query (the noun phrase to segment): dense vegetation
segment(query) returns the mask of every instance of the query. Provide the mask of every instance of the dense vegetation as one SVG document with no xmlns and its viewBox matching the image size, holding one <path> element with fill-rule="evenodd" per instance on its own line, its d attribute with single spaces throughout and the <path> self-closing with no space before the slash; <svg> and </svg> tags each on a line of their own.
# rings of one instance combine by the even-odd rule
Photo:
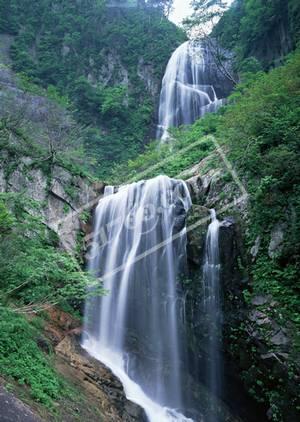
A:
<svg viewBox="0 0 300 422">
<path fill-rule="evenodd" d="M 264 253 L 254 267 L 254 289 L 271 293 L 281 302 L 281 311 L 287 319 L 299 324 L 299 288 L 297 276 L 299 272 L 300 236 L 300 228 L 296 216 L 299 212 L 299 197 L 300 168 L 298 158 L 300 150 L 299 138 L 300 130 L 299 122 L 300 108 L 299 96 L 300 84 L 300 53 L 298 51 L 290 57 L 285 65 L 267 74 L 259 73 L 251 81 L 243 83 L 232 97 L 223 115 L 216 119 L 216 135 L 221 142 L 229 147 L 229 155 L 240 175 L 246 180 L 251 200 L 251 222 L 249 230 L 249 241 L 252 245 L 258 235 L 262 236 L 262 248 Z M 285 235 L 284 246 L 279 254 L 273 259 L 268 258 L 267 248 L 270 234 L 277 223 L 285 226 Z"/>
<path fill-rule="evenodd" d="M 261 66 L 266 69 L 279 63 L 291 49 L 295 48 L 300 36 L 300 8 L 298 0 L 274 0 L 270 1 L 260 0 L 235 0 L 231 8 L 223 14 L 223 16 L 218 24 L 214 29 L 213 34 L 223 46 L 236 53 L 238 67 L 239 71 L 245 68 Z"/>
<path fill-rule="evenodd" d="M 149 92 L 139 74 L 143 71 L 143 66 L 150 71 L 151 82 L 159 85 L 165 67 L 171 53 L 184 39 L 184 34 L 163 16 L 161 10 L 165 2 L 154 2 L 156 7 L 125 9 L 106 8 L 104 0 L 88 0 L 76 2 L 70 0 L 58 1 L 42 0 L 38 2 L 14 0 L 0 0 L 0 32 L 14 35 L 14 41 L 10 51 L 14 70 L 25 74 L 31 81 L 48 89 L 55 86 L 59 93 L 68 98 L 69 105 L 80 124 L 89 128 L 85 133 L 85 143 L 86 157 L 97 176 L 105 177 L 113 161 L 123 161 L 132 157 L 142 150 L 145 141 L 151 134 L 151 127 L 154 116 L 154 102 L 157 98 L 158 92 Z"/>
<path fill-rule="evenodd" d="M 249 221 L 247 225 L 247 242 L 249 251 L 255 240 L 260 239 L 259 255 L 255 263 L 249 263 L 248 271 L 251 275 L 250 294 L 270 294 L 276 302 L 276 309 L 270 311 L 267 305 L 261 307 L 261 312 L 267 312 L 280 326 L 289 327 L 292 337 L 292 342 L 289 347 L 289 383 L 297 377 L 300 340 L 299 336 L 300 318 L 299 272 L 300 268 L 300 228 L 297 216 L 300 212 L 300 193 L 299 189 L 300 175 L 299 157 L 300 149 L 300 104 L 299 100 L 300 84 L 300 54 L 298 50 L 288 60 L 284 66 L 276 69 L 268 74 L 258 73 L 253 80 L 243 84 L 231 98 L 231 103 L 227 108 L 225 113 L 216 120 L 216 135 L 220 141 L 229 148 L 229 156 L 241 177 L 245 180 L 250 197 Z M 269 400 L 274 420 L 287 420 L 290 410 L 286 404 L 289 399 L 287 387 L 284 395 L 276 374 L 270 374 L 270 379 L 251 388 L 251 393 L 260 401 L 264 395 Z M 274 255 L 270 253 L 269 247 L 271 238 L 278 229 L 284 234 L 283 242 Z M 252 370 L 252 377 L 260 379 L 261 374 L 254 363 Z M 299 405 L 294 400 L 292 406 L 295 412 L 299 411 Z M 245 373 L 246 379 L 250 375 Z"/>
<path fill-rule="evenodd" d="M 32 325 L 22 316 L 15 312 L 10 310 L 1 308 L 0 311 L 1 320 L 0 325 L 1 329 L 0 362 L 1 374 L 13 380 L 17 380 L 19 385 L 25 385 L 29 388 L 31 396 L 34 400 L 43 404 L 49 408 L 53 408 L 53 400 L 57 400 L 64 394 L 67 387 L 62 380 L 53 369 L 50 359 L 38 348 L 37 344 L 40 334 L 40 329 L 37 319 Z M 33 325 L 38 325 L 38 329 Z"/>
</svg>

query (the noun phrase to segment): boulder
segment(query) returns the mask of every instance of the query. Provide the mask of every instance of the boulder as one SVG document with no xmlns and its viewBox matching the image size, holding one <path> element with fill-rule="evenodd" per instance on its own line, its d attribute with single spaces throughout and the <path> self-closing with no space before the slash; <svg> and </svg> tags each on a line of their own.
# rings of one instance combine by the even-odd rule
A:
<svg viewBox="0 0 300 422">
<path fill-rule="evenodd" d="M 255 260 L 258 254 L 261 242 L 261 238 L 262 237 L 258 236 L 257 237 L 254 244 L 250 250 L 250 253 L 252 257 L 252 261 L 256 261 Z"/>
<path fill-rule="evenodd" d="M 202 263 L 203 259 L 203 248 L 204 250 L 207 228 L 210 222 L 210 210 L 202 206 L 197 205 L 193 205 L 189 213 L 187 220 L 187 238 L 188 236 L 187 252 L 189 261 L 198 266 Z"/>
<path fill-rule="evenodd" d="M 286 224 L 284 223 L 278 223 L 273 229 L 271 233 L 271 238 L 268 249 L 268 253 L 270 258 L 274 258 L 278 255 L 279 255 L 281 251 L 283 246 L 284 236 L 286 228 Z"/>
<path fill-rule="evenodd" d="M 278 346 L 283 346 L 287 345 L 290 341 L 288 337 L 284 332 L 282 329 L 280 330 L 270 338 L 270 341 L 273 345 Z"/>
</svg>

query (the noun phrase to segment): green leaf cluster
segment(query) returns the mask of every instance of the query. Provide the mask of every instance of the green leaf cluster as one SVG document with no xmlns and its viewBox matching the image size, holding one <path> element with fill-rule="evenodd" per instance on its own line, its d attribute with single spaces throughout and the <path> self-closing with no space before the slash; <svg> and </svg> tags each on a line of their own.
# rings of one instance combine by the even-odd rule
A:
<svg viewBox="0 0 300 422">
<path fill-rule="evenodd" d="M 23 385 L 30 389 L 31 397 L 36 401 L 41 403 L 49 408 L 53 408 L 53 401 L 58 400 L 61 396 L 66 394 L 67 387 L 52 367 L 49 357 L 46 357 L 37 345 L 37 341 L 40 335 L 38 330 L 22 316 L 13 311 L 0 307 L 0 328 L 1 332 L 0 353 L 0 369 L 1 375 L 12 378 L 18 382 L 18 384 Z"/>
</svg>

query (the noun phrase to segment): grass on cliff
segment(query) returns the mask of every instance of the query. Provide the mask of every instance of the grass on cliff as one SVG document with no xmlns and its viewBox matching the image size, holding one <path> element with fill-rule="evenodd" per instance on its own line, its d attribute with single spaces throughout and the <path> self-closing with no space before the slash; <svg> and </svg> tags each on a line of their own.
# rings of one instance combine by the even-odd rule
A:
<svg viewBox="0 0 300 422">
<path fill-rule="evenodd" d="M 0 353 L 0 372 L 7 380 L 11 379 L 15 380 L 19 384 L 29 389 L 31 398 L 35 401 L 44 405 L 48 408 L 53 409 L 54 401 L 67 394 L 68 389 L 62 379 L 53 368 L 50 356 L 46 356 L 38 347 L 37 342 L 41 335 L 40 330 L 22 316 L 18 314 L 12 309 L 0 307 L 0 328 L 1 332 Z"/>
<path fill-rule="evenodd" d="M 124 164 L 122 163 L 114 166 L 108 178 L 109 182 L 116 184 L 124 183 L 128 181 L 135 181 L 143 179 L 148 179 L 163 174 L 176 178 L 181 177 L 181 173 L 197 164 L 203 159 L 207 157 L 213 153 L 215 149 L 214 144 L 210 136 L 206 136 L 211 133 L 211 128 L 217 116 L 210 114 L 205 119 L 197 121 L 193 126 L 191 131 L 184 127 L 177 129 L 171 129 L 171 134 L 172 140 L 165 143 L 158 141 L 154 141 L 146 147 L 144 152 L 133 159 Z"/>
</svg>

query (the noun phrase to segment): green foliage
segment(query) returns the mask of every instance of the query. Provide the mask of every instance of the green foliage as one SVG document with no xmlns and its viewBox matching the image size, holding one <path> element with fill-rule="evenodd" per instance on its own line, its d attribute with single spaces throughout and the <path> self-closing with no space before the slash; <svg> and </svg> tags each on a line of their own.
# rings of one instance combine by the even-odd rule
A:
<svg viewBox="0 0 300 422">
<path fill-rule="evenodd" d="M 0 371 L 2 375 L 13 378 L 21 385 L 26 385 L 30 390 L 32 398 L 50 408 L 53 407 L 53 401 L 58 400 L 61 396 L 66 394 L 66 387 L 62 381 L 52 368 L 49 358 L 45 356 L 37 346 L 37 340 L 40 335 L 38 331 L 25 318 L 11 310 L 0 308 L 0 328 L 1 332 L 0 353 Z"/>
<path fill-rule="evenodd" d="M 121 116 L 125 112 L 126 108 L 126 101 L 127 91 L 126 87 L 122 86 L 113 86 L 115 87 L 106 88 L 104 91 L 104 98 L 103 98 L 100 110 L 104 118 L 108 116 L 112 117 Z"/>
<path fill-rule="evenodd" d="M 45 97 L 53 101 L 59 105 L 66 108 L 70 105 L 68 98 L 65 96 L 61 96 L 58 91 L 56 87 L 52 85 L 48 85 L 47 90 L 36 84 L 32 82 L 30 78 L 24 73 L 20 73 L 18 76 L 18 84 L 19 88 L 27 92 L 37 95 Z"/>
<path fill-rule="evenodd" d="M 270 294 L 274 299 L 279 301 L 281 306 L 278 311 L 277 320 L 282 323 L 288 321 L 293 322 L 296 326 L 300 327 L 300 317 L 299 312 L 300 302 L 300 298 L 297 293 L 298 287 L 295 283 L 300 268 L 296 264 L 283 267 L 277 262 L 267 258 L 264 256 L 260 256 L 253 267 L 253 285 L 254 293 L 259 293 Z"/>
<path fill-rule="evenodd" d="M 40 168 L 44 174 L 51 178 L 54 165 L 58 165 L 67 170 L 74 175 L 79 175 L 85 177 L 90 177 L 89 169 L 84 159 L 84 153 L 82 149 L 82 140 L 88 131 L 77 126 L 66 113 L 64 109 L 52 102 L 47 105 L 47 113 L 41 125 L 37 122 L 29 119 L 24 109 L 13 109 L 14 100 L 12 97 L 11 104 L 7 102 L 6 116 L 0 118 L 0 143 L 2 159 L 5 163 L 4 171 L 7 176 L 15 169 L 19 160 L 29 156 L 32 161 L 30 167 Z M 42 89 L 33 84 L 35 92 Z M 64 117 L 68 119 L 66 124 Z M 6 157 L 7 152 L 10 158 Z"/>
<path fill-rule="evenodd" d="M 300 120 L 300 103 L 299 99 L 300 83 L 300 52 L 296 51 L 287 61 L 285 65 L 272 71 L 268 74 L 259 73 L 240 86 L 230 99 L 223 115 L 218 116 L 217 136 L 220 142 L 229 149 L 229 158 L 246 183 L 250 194 L 250 222 L 248 236 L 249 247 L 252 246 L 257 236 L 261 236 L 261 257 L 252 268 L 255 292 L 272 293 L 281 304 L 282 312 L 286 320 L 299 324 L 299 281 L 297 276 L 300 266 L 300 226 L 296 216 L 300 211 L 300 164 L 298 158 L 299 154 Z M 284 226 L 284 242 L 276 257 L 272 259 L 268 257 L 268 248 L 273 228 L 279 224 Z"/>
<path fill-rule="evenodd" d="M 192 36 L 195 28 L 197 32 L 197 36 L 203 37 L 211 29 L 211 25 L 215 24 L 220 18 L 228 7 L 227 1 L 223 0 L 194 0 L 190 3 L 193 9 L 193 13 L 191 17 L 187 18 L 184 23 L 186 30 L 190 32 Z"/>
<path fill-rule="evenodd" d="M 231 50 L 235 50 L 237 57 L 238 70 L 242 70 L 244 60 L 253 56 L 261 62 L 264 68 L 268 68 L 276 64 L 276 60 L 284 58 L 282 57 L 294 48 L 299 40 L 300 33 L 299 26 L 300 7 L 299 2 L 292 0 L 275 0 L 271 1 L 259 0 L 235 0 L 233 4 L 230 8 L 223 16 L 214 29 L 213 34 L 221 43 L 225 47 Z M 282 34 L 285 34 L 283 42 Z"/>
<path fill-rule="evenodd" d="M 0 290 L 2 303 L 9 304 L 12 300 L 25 312 L 33 309 L 40 310 L 49 305 L 71 303 L 77 307 L 88 294 L 101 295 L 103 291 L 98 280 L 96 284 L 100 287 L 94 288 L 92 292 L 87 293 L 87 285 L 95 285 L 92 277 L 82 271 L 74 257 L 67 253 L 57 249 L 58 243 L 56 235 L 48 231 L 38 218 L 33 217 L 28 213 L 28 209 L 38 211 L 38 206 L 32 201 L 21 195 L 1 194 L 0 233 L 1 242 L 0 247 L 0 257 L 1 275 Z M 7 205 L 11 210 L 11 214 L 7 209 Z"/>
<path fill-rule="evenodd" d="M 184 33 L 162 15 L 161 8 L 167 7 L 170 1 L 155 2 L 155 7 L 122 9 L 118 11 L 105 7 L 104 1 L 86 0 L 82 2 L 42 0 L 38 2 L 16 0 L 0 1 L 0 15 L 7 17 L 8 22 L 0 21 L 0 31 L 15 33 L 15 38 L 11 50 L 14 70 L 26 76 L 27 80 L 23 81 L 23 87 L 32 93 L 34 83 L 47 89 L 47 96 L 74 109 L 77 121 L 82 125 L 91 127 L 85 137 L 85 154 L 92 170 L 100 177 L 105 178 L 110 172 L 112 163 L 126 161 L 141 152 L 144 144 L 149 138 L 149 128 L 153 122 L 154 106 L 153 97 L 145 88 L 145 83 L 138 74 L 138 67 L 150 69 L 153 80 L 159 83 L 171 53 L 185 38 Z"/>
<path fill-rule="evenodd" d="M 179 177 L 180 173 L 196 164 L 202 159 L 208 156 L 214 148 L 213 142 L 209 137 L 205 137 L 205 130 L 202 124 L 198 122 L 193 127 L 193 131 L 187 131 L 183 128 L 172 130 L 173 138 L 172 143 L 166 143 L 160 146 L 156 140 L 147 146 L 144 153 L 137 156 L 134 160 L 130 160 L 125 164 L 116 165 L 112 171 L 110 181 L 113 183 L 123 183 L 127 181 L 136 181 L 145 178 L 147 179 L 164 173 L 170 177 Z"/>
<path fill-rule="evenodd" d="M 250 74 L 250 76 L 263 70 L 260 62 L 254 57 L 250 57 L 241 61 L 240 65 L 239 66 L 239 71 L 242 76 L 241 78 L 243 79 L 245 78 L 245 74 L 248 75 Z"/>
<path fill-rule="evenodd" d="M 14 220 L 12 216 L 8 210 L 4 202 L 2 201 L 0 201 L 0 236 L 2 236 L 10 232 L 14 222 Z"/>
</svg>

